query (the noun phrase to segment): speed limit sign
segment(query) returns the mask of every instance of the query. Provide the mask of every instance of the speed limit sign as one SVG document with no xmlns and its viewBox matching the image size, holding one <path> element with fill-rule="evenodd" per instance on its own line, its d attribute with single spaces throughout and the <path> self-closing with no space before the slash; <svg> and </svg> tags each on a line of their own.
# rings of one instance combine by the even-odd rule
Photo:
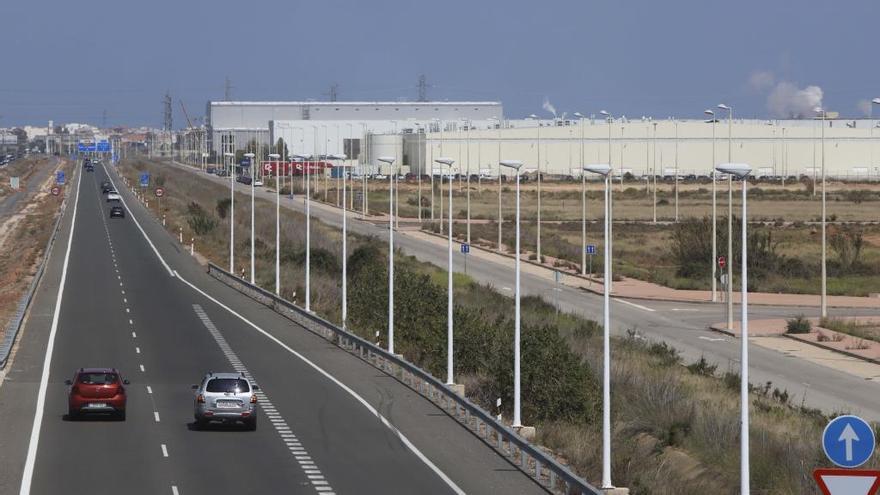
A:
<svg viewBox="0 0 880 495">
<path fill-rule="evenodd" d="M 157 187 L 155 190 L 155 195 L 158 199 L 159 198 L 163 197 L 165 192 L 163 187 Z"/>
<path fill-rule="evenodd" d="M 57 196 L 60 195 L 61 190 L 59 186 L 53 186 L 50 191 L 53 196 Z"/>
<path fill-rule="evenodd" d="M 718 263 L 719 267 L 723 269 L 726 265 L 726 259 L 724 256 L 720 256 L 718 259 Z"/>
</svg>

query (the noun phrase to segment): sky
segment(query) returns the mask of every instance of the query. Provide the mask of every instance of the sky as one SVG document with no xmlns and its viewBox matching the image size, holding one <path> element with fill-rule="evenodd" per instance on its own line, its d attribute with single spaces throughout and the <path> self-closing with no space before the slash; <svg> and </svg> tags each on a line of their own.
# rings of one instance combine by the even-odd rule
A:
<svg viewBox="0 0 880 495">
<path fill-rule="evenodd" d="M 182 100 L 192 118 L 203 117 L 207 100 L 224 98 L 224 80 L 229 76 L 234 100 L 326 100 L 331 84 L 338 84 L 339 100 L 416 100 L 418 75 L 427 75 L 429 98 L 441 100 L 501 100 L 507 118 L 520 118 L 533 113 L 549 119 L 551 112 L 595 114 L 604 109 L 619 117 L 700 118 L 704 109 L 725 101 L 734 107 L 736 116 L 768 118 L 807 113 L 818 103 L 847 117 L 864 116 L 871 98 L 880 96 L 880 66 L 873 54 L 880 3 L 876 0 L 743 0 L 721 2 L 713 0 L 564 0 L 310 0 L 151 0 L 136 2 L 125 0 L 3 0 L 0 9 L 0 126 L 45 125 L 48 120 L 102 124 L 105 111 L 108 126 L 162 126 L 162 98 L 168 90 L 174 101 L 174 127 L 186 126 L 178 100 Z"/>
</svg>

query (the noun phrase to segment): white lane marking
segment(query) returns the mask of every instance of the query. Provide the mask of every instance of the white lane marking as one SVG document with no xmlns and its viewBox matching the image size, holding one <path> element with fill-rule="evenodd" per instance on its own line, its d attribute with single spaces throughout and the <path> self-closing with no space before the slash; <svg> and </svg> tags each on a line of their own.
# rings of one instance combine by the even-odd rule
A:
<svg viewBox="0 0 880 495">
<path fill-rule="evenodd" d="M 655 312 L 655 310 L 632 302 L 621 299 L 614 298 L 613 300 L 645 311 L 651 312 Z"/>
<path fill-rule="evenodd" d="M 125 291 L 123 290 L 122 289 L 121 294 L 125 295 Z"/>
<path fill-rule="evenodd" d="M 137 338 L 136 334 L 137 333 L 133 331 L 132 334 L 132 338 Z"/>
<path fill-rule="evenodd" d="M 130 313 L 130 309 L 129 308 L 125 308 L 126 313 Z"/>
<path fill-rule="evenodd" d="M 147 235 L 135 216 L 122 196 L 120 194 L 120 200 L 128 212 L 129 215 L 139 230 L 170 276 L 173 277 L 174 273 L 159 252 L 153 243 Z M 117 191 L 116 186 L 105 165 L 102 162 L 102 167 L 108 179 Z"/>
<path fill-rule="evenodd" d="M 143 364 L 140 364 L 139 367 L 141 372 L 145 372 L 145 369 Z"/>
<path fill-rule="evenodd" d="M 509 291 L 513 290 L 509 287 L 502 287 L 502 290 Z"/>
<path fill-rule="evenodd" d="M 172 485 L 172 495 L 179 495 L 179 493 L 178 489 L 176 485 Z"/>
<path fill-rule="evenodd" d="M 156 411 L 154 411 L 154 419 L 156 423 L 160 422 L 160 417 L 158 412 Z"/>
<path fill-rule="evenodd" d="M 127 298 L 123 298 L 124 299 L 123 301 L 126 305 L 127 303 Z"/>
<path fill-rule="evenodd" d="M 203 296 L 239 319 L 305 363 L 338 386 L 360 403 L 372 414 L 378 418 L 405 446 L 436 474 L 457 494 L 464 495 L 464 491 L 438 467 L 434 464 L 399 430 L 375 408 L 353 390 L 319 366 L 246 318 L 182 277 L 175 271 L 174 276 Z"/>
<path fill-rule="evenodd" d="M 716 338 L 704 336 L 699 336 L 699 339 L 708 341 L 713 342 L 726 341 L 729 339 L 721 338 Z"/>
<path fill-rule="evenodd" d="M 152 394 L 153 393 L 152 390 L 151 386 L 146 386 L 146 389 L 148 394 Z"/>
<path fill-rule="evenodd" d="M 133 320 L 131 319 L 129 319 L 129 324 L 132 325 L 133 325 Z"/>
<path fill-rule="evenodd" d="M 161 448 L 163 456 L 164 457 L 169 457 L 167 448 L 166 444 L 161 444 Z"/>
<path fill-rule="evenodd" d="M 140 354 L 141 352 L 139 347 L 136 347 L 135 349 L 137 354 Z"/>
<path fill-rule="evenodd" d="M 229 345 L 226 340 L 199 304 L 192 304 L 193 309 L 220 348 L 227 360 L 231 362 L 240 362 L 238 357 Z M 278 434 L 281 435 L 290 430 L 285 421 L 278 417 L 269 419 Z M 294 454 L 296 459 L 312 461 L 305 449 L 300 446 L 296 448 L 288 447 L 291 453 Z M 263 391 L 260 391 L 257 399 L 260 404 L 264 403 L 274 410 L 274 406 Z M 242 368 L 242 372 L 246 378 L 252 382 L 257 382 L 246 368 Z M 311 469 L 318 469 L 313 464 Z M 325 480 L 324 484 L 328 484 Z"/>
<path fill-rule="evenodd" d="M 19 491 L 20 495 L 28 495 L 30 492 L 33 476 L 37 451 L 39 445 L 40 433 L 44 411 L 50 369 L 55 340 L 60 316 L 60 312 L 67 275 L 69 262 L 76 222 L 76 217 L 81 186 L 81 174 L 77 174 L 77 184 L 67 248 L 62 267 L 62 272 L 44 361 L 34 418 L 22 480 Z"/>
<path fill-rule="evenodd" d="M 681 312 L 697 312 L 701 311 L 699 309 L 683 308 L 671 308 L 670 311 Z"/>
</svg>

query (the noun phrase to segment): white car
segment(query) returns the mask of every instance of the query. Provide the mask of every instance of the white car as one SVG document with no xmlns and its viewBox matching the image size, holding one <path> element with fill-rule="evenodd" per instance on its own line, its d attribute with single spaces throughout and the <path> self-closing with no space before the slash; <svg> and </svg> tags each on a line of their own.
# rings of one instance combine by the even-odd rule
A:
<svg viewBox="0 0 880 495">
<path fill-rule="evenodd" d="M 388 176 L 383 174 L 377 174 L 373 176 L 374 179 L 379 180 L 383 180 L 388 179 Z"/>
<path fill-rule="evenodd" d="M 108 193 L 106 196 L 106 201 L 109 202 L 119 202 L 121 201 L 121 197 L 119 194 L 113 193 Z"/>
<path fill-rule="evenodd" d="M 260 180 L 255 180 L 253 183 L 253 185 L 257 187 L 261 187 L 265 184 L 262 183 L 264 182 Z"/>
</svg>

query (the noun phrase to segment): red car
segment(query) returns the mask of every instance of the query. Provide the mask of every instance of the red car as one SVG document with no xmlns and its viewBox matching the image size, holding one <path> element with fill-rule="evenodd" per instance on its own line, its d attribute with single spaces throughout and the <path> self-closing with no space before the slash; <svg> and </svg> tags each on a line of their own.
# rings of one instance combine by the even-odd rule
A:
<svg viewBox="0 0 880 495">
<path fill-rule="evenodd" d="M 121 420 L 125 420 L 126 410 L 126 393 L 124 385 L 129 385 L 129 381 L 122 378 L 118 370 L 114 368 L 80 368 L 75 374 L 72 380 L 66 380 L 65 383 L 70 386 L 68 402 L 68 419 L 75 419 L 85 414 L 97 413 L 110 414 Z"/>
</svg>

